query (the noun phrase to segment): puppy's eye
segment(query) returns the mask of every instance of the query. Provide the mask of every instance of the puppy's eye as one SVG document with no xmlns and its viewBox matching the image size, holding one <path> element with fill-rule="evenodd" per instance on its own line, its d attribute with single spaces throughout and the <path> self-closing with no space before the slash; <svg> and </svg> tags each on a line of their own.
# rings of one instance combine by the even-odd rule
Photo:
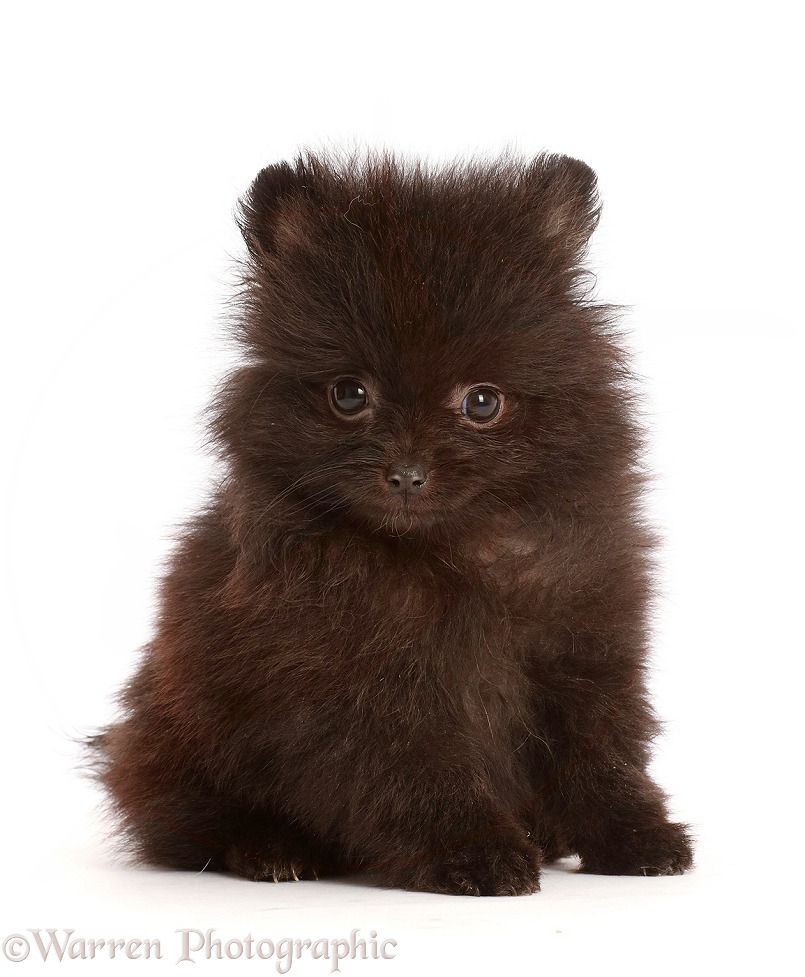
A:
<svg viewBox="0 0 805 977">
<path fill-rule="evenodd" d="M 360 380 L 353 378 L 343 378 L 336 381 L 330 389 L 330 399 L 333 406 L 338 413 L 349 415 L 355 415 L 365 409 L 368 403 L 368 394 L 365 386 Z"/>
<path fill-rule="evenodd" d="M 490 387 L 480 386 L 469 391 L 463 399 L 461 407 L 462 414 L 472 421 L 479 424 L 488 423 L 498 416 L 502 403 L 502 393 Z"/>
</svg>

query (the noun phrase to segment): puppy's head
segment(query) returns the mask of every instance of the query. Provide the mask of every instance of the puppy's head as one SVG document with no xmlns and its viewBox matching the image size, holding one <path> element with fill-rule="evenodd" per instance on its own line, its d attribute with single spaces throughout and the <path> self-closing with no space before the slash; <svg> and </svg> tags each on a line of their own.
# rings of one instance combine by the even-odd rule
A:
<svg viewBox="0 0 805 977">
<path fill-rule="evenodd" d="M 281 163 L 261 171 L 242 204 L 242 229 L 250 253 L 241 330 L 250 361 L 232 377 L 219 405 L 217 431 L 253 512 L 337 521 L 392 534 L 466 530 L 507 512 L 543 507 L 612 460 L 613 436 L 618 431 L 617 359 L 597 311 L 579 300 L 580 261 L 598 216 L 594 174 L 584 163 L 554 155 L 430 170 L 384 156 L 339 161 L 308 153 L 293 165 Z"/>
</svg>

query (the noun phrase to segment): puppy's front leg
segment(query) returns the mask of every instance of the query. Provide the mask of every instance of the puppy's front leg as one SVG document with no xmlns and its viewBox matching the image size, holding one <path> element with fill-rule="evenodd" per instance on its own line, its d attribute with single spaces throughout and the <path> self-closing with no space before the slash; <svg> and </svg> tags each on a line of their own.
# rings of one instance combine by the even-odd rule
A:
<svg viewBox="0 0 805 977">
<path fill-rule="evenodd" d="M 354 820 L 351 828 L 353 853 L 358 856 L 359 867 L 369 870 L 382 884 L 410 889 L 462 895 L 518 895 L 536 892 L 539 888 L 540 852 L 519 820 L 504 811 L 479 773 L 461 764 L 433 766 L 421 765 L 414 758 L 406 771 L 377 780 L 361 817 Z M 366 838 L 372 839 L 367 851 Z"/>
<path fill-rule="evenodd" d="M 586 642 L 577 634 L 572 654 L 565 657 L 545 714 L 556 745 L 555 766 L 543 789 L 544 809 L 556 832 L 569 840 L 570 847 L 582 858 L 582 872 L 619 875 L 657 875 L 680 874 L 692 865 L 692 845 L 687 826 L 669 820 L 665 795 L 647 773 L 650 740 L 658 728 L 645 692 L 641 659 L 595 635 Z"/>
</svg>

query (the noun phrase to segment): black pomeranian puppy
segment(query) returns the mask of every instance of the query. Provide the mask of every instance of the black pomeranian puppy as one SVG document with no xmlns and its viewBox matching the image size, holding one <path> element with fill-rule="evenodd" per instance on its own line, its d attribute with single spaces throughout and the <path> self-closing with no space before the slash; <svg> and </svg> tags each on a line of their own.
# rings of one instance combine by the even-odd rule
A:
<svg viewBox="0 0 805 977">
<path fill-rule="evenodd" d="M 251 879 L 281 881 L 358 870 L 389 886 L 456 894 L 504 895 L 536 892 L 542 863 L 574 852 L 586 873 L 658 875 L 680 873 L 692 864 L 686 826 L 668 821 L 665 796 L 645 771 L 656 726 L 644 683 L 652 537 L 640 520 L 640 438 L 627 369 L 606 309 L 584 300 L 581 261 L 598 216 L 595 174 L 581 161 L 553 155 L 433 168 L 379 153 L 345 159 L 308 153 L 260 172 L 241 205 L 248 256 L 239 324 L 246 360 L 228 379 L 214 411 L 213 429 L 229 466 L 225 484 L 182 536 L 164 581 L 155 636 L 122 698 L 126 716 L 92 741 L 96 764 L 134 854 L 155 865 L 230 871 Z"/>
</svg>

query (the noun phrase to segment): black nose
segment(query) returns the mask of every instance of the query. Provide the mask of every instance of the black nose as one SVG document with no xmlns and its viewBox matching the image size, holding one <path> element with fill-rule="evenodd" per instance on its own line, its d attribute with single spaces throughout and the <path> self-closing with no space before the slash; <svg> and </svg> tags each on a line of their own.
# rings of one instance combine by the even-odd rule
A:
<svg viewBox="0 0 805 977">
<path fill-rule="evenodd" d="M 407 494 L 416 495 L 423 491 L 427 482 L 427 473 L 421 465 L 406 465 L 404 466 L 396 466 L 388 472 L 387 481 L 390 491 L 395 494 Z"/>
</svg>

